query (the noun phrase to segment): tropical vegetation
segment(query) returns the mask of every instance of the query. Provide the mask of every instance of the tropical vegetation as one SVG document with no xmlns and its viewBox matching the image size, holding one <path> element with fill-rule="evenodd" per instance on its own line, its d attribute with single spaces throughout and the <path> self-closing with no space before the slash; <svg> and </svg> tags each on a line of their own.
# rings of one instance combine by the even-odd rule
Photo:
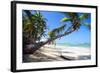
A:
<svg viewBox="0 0 100 73">
<path fill-rule="evenodd" d="M 23 53 L 25 54 L 29 54 L 33 53 L 42 47 L 47 44 L 54 43 L 55 40 L 59 38 L 61 38 L 70 34 L 73 33 L 73 32 L 78 30 L 81 26 L 81 25 L 85 25 L 86 26 L 90 29 L 92 29 L 89 27 L 91 27 L 89 23 L 84 22 L 84 20 L 88 18 L 89 16 L 89 14 L 87 13 L 82 13 L 78 14 L 80 13 L 68 12 L 59 12 L 65 16 L 65 17 L 60 20 L 61 21 L 57 21 L 62 23 L 64 24 L 59 27 L 55 28 L 52 30 L 47 33 L 49 34 L 45 34 L 46 30 L 48 29 L 46 21 L 48 20 L 45 18 L 44 17 L 40 11 L 34 11 L 34 13 L 32 13 L 32 10 L 23 10 L 23 15 L 24 13 L 23 18 Z M 41 41 L 41 38 L 46 36 L 47 36 L 48 36 L 47 40 L 45 41 Z M 63 22 L 69 22 L 72 24 L 66 24 Z M 32 45 L 30 48 L 29 45 Z"/>
</svg>

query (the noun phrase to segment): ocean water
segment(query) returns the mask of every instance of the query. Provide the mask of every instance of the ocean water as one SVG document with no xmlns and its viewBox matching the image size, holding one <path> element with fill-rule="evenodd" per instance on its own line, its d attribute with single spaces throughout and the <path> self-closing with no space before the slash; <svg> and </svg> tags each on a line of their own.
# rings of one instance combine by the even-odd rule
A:
<svg viewBox="0 0 100 73">
<path fill-rule="evenodd" d="M 69 59 L 70 57 L 73 58 L 73 60 L 87 60 L 91 59 L 91 54 L 90 53 L 91 47 L 90 49 L 91 45 L 87 43 L 80 44 L 76 44 L 62 43 L 56 43 L 56 46 L 59 46 L 57 47 L 56 48 L 58 52 L 59 52 L 64 56 L 66 57 L 66 53 L 68 55 L 69 53 Z M 73 56 L 74 53 L 77 57 Z M 51 48 L 54 49 L 55 49 L 55 48 Z M 63 47 L 60 47 L 61 46 Z M 77 48 L 78 47 L 80 48 Z M 67 50 L 67 48 L 68 48 L 68 49 Z M 71 54 L 73 55 L 70 55 Z"/>
<path fill-rule="evenodd" d="M 92 46 L 88 43 L 84 43 L 80 44 L 75 44 L 63 43 L 56 43 L 56 45 L 63 46 L 76 47 L 81 47 L 86 48 L 90 48 Z"/>
</svg>

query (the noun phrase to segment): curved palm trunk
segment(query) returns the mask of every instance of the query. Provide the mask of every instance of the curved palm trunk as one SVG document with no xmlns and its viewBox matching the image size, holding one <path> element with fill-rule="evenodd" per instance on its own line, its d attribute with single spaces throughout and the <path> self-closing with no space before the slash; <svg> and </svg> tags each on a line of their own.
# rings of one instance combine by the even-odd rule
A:
<svg viewBox="0 0 100 73">
<path fill-rule="evenodd" d="M 63 34 L 57 36 L 53 38 L 49 38 L 47 41 L 43 42 L 40 42 L 33 45 L 35 46 L 30 48 L 24 49 L 23 53 L 26 54 L 32 54 L 39 49 L 44 46 L 44 45 L 57 39 L 69 34 L 75 31 L 76 30 L 72 30 L 68 32 L 66 32 Z"/>
<path fill-rule="evenodd" d="M 55 40 L 62 37 L 67 35 L 75 31 L 77 27 L 78 28 L 79 27 L 75 24 L 78 24 L 76 20 L 77 19 L 73 19 L 72 24 L 73 22 L 73 26 L 70 28 L 75 28 L 73 30 L 67 31 L 63 34 L 57 35 L 57 36 L 53 38 L 49 38 L 47 41 L 40 43 L 42 42 L 36 43 L 35 43 L 33 47 L 29 48 L 27 47 L 23 49 L 23 53 L 26 54 L 32 54 L 33 53 L 42 47 L 46 44 Z M 33 22 L 32 23 L 31 13 L 27 10 L 25 11 L 31 22 L 32 24 Z"/>
</svg>

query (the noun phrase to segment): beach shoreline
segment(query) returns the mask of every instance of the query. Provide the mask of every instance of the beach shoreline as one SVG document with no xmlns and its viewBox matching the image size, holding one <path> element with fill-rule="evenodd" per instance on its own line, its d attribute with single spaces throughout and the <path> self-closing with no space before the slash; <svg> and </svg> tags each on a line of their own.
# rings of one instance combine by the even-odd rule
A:
<svg viewBox="0 0 100 73">
<path fill-rule="evenodd" d="M 86 60 L 91 59 L 91 53 L 89 52 L 91 52 L 90 48 L 76 47 L 64 46 L 58 45 L 60 46 L 56 45 L 46 45 L 44 46 L 38 50 L 37 50 L 35 54 L 32 54 L 24 55 L 24 62 L 36 62 L 51 61 L 57 61 L 72 60 Z"/>
</svg>

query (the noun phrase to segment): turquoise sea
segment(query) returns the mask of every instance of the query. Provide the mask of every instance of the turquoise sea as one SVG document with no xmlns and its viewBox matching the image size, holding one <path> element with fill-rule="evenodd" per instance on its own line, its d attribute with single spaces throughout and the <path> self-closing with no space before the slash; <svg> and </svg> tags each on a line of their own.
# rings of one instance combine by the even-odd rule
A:
<svg viewBox="0 0 100 73">
<path fill-rule="evenodd" d="M 92 46 L 88 43 L 76 44 L 63 43 L 56 43 L 56 45 L 66 46 L 75 47 L 81 47 L 90 48 Z"/>
</svg>

